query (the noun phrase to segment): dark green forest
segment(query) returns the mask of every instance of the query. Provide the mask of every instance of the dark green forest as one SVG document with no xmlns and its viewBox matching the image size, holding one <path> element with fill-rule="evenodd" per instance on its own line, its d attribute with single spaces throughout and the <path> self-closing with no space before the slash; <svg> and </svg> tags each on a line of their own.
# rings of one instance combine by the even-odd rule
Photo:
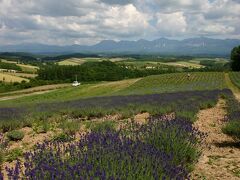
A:
<svg viewBox="0 0 240 180">
<path fill-rule="evenodd" d="M 45 80 L 59 80 L 67 82 L 70 82 L 74 80 L 77 75 L 78 80 L 87 82 L 92 81 L 114 81 L 131 78 L 142 77 L 150 75 L 175 72 L 177 71 L 173 68 L 169 69 L 162 70 L 164 69 L 159 69 L 141 70 L 133 68 L 129 68 L 129 69 L 123 66 L 121 66 L 109 61 L 104 61 L 100 62 L 87 62 L 81 65 L 77 66 L 60 66 L 55 64 L 49 65 L 47 65 L 41 68 L 38 73 L 38 79 Z"/>
</svg>

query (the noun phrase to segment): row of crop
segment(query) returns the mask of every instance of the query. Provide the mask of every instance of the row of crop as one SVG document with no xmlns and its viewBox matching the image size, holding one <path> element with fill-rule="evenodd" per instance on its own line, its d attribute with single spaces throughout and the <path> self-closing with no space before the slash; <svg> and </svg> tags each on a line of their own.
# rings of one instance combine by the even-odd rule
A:
<svg viewBox="0 0 240 180">
<path fill-rule="evenodd" d="M 157 93 L 172 92 L 185 91 L 206 90 L 222 89 L 226 88 L 226 85 L 223 73 L 217 72 L 202 73 L 198 72 L 199 73 L 184 73 L 168 74 L 152 76 L 147 77 L 139 81 L 127 88 L 117 93 L 126 95 L 127 94 L 148 94 Z"/>
<path fill-rule="evenodd" d="M 227 114 L 228 120 L 228 121 L 224 128 L 223 127 L 223 132 L 233 137 L 238 141 L 240 140 L 240 102 L 232 95 L 228 95 L 227 97 L 226 95 L 227 103 L 227 108 L 228 116 Z"/>
<path fill-rule="evenodd" d="M 228 121 L 226 125 L 223 129 L 223 132 L 231 136 L 237 140 L 238 142 L 240 139 L 240 102 L 232 95 L 228 95 L 227 98 L 227 103 Z M 238 72 L 230 72 L 229 75 L 231 80 L 233 84 L 239 88 L 240 88 L 240 73 Z"/>
<path fill-rule="evenodd" d="M 31 107 L 4 108 L 0 108 L 0 128 L 2 132 L 5 132 L 27 126 L 34 126 L 36 119 L 47 119 L 55 114 L 59 114 L 63 116 L 69 116 L 75 119 L 83 119 L 87 117 L 89 119 L 97 117 L 102 117 L 109 115 L 121 114 L 123 118 L 131 117 L 136 114 L 143 112 L 148 112 L 153 115 L 156 114 L 162 114 L 175 112 L 178 117 L 189 119 L 190 121 L 194 121 L 196 117 L 196 113 L 201 109 L 210 107 L 215 105 L 220 94 L 230 93 L 229 90 L 217 90 L 213 91 L 203 91 L 185 92 L 173 93 L 131 96 L 122 96 L 102 97 L 78 100 L 66 102 L 45 104 L 41 104 Z"/>
<path fill-rule="evenodd" d="M 59 141 L 47 142 L 37 145 L 34 151 L 26 153 L 23 161 L 18 161 L 14 167 L 6 168 L 8 179 L 17 179 L 23 177 L 27 179 L 151 179 L 189 179 L 189 173 L 192 169 L 192 165 L 196 162 L 200 154 L 197 144 L 203 140 L 204 134 L 200 133 L 197 129 L 193 128 L 191 123 L 179 118 L 174 119 L 167 117 L 157 117 L 155 116 L 146 124 L 139 126 L 132 124 L 128 128 L 117 131 L 107 129 L 103 132 L 92 132 L 82 137 L 80 141 L 71 141 L 67 143 Z"/>
<path fill-rule="evenodd" d="M 240 87 L 240 72 L 233 72 L 229 73 L 230 78 L 234 85 L 236 85 L 239 89 Z"/>
</svg>

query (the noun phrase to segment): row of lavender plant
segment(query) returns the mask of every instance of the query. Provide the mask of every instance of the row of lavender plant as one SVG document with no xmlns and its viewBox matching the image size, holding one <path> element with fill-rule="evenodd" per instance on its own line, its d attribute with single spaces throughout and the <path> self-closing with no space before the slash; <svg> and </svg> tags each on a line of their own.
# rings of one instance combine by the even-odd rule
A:
<svg viewBox="0 0 240 180">
<path fill-rule="evenodd" d="M 34 151 L 25 154 L 23 166 L 19 160 L 14 168 L 6 168 L 9 179 L 19 179 L 23 178 L 28 179 L 143 179 L 189 179 L 190 166 L 199 157 L 198 144 L 204 137 L 198 130 L 192 127 L 191 123 L 179 118 L 175 119 L 168 117 L 152 117 L 148 124 L 135 128 L 128 129 L 132 132 L 127 134 L 125 130 L 114 131 L 110 130 L 102 132 L 92 132 L 82 137 L 80 141 L 67 143 L 59 142 L 46 142 L 37 145 Z"/>
<path fill-rule="evenodd" d="M 223 131 L 224 133 L 229 135 L 235 138 L 236 138 L 237 141 L 240 141 L 240 102 L 235 98 L 233 94 L 229 94 L 226 96 L 227 106 L 227 118 L 228 122 L 227 122 L 226 126 L 223 127 Z"/>
<path fill-rule="evenodd" d="M 141 95 L 119 96 L 96 97 L 65 102 L 51 103 L 43 103 L 28 107 L 29 106 L 23 107 L 0 107 L 0 120 L 18 119 L 27 114 L 31 114 L 31 112 L 42 112 L 46 113 L 46 111 L 50 112 L 54 112 L 59 111 L 66 109 L 76 109 L 80 111 L 80 112 L 84 112 L 84 110 L 89 108 L 94 109 L 98 108 L 102 110 L 107 109 L 116 109 L 121 107 L 125 107 L 129 105 L 135 105 L 137 106 L 145 104 L 152 105 L 159 107 L 171 106 L 180 110 L 182 110 L 182 106 L 186 110 L 192 110 L 197 108 L 203 103 L 207 101 L 217 101 L 219 94 L 225 93 L 229 94 L 229 90 L 225 89 L 226 90 L 201 91 L 191 91 L 187 92 L 167 93 L 159 94 Z"/>
</svg>

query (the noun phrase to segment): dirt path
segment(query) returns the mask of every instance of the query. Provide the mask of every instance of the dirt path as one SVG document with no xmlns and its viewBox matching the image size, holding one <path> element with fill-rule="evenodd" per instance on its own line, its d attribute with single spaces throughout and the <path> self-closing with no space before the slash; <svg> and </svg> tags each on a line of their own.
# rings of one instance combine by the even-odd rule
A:
<svg viewBox="0 0 240 180">
<path fill-rule="evenodd" d="M 221 129 L 224 124 L 224 116 L 226 115 L 225 106 L 226 104 L 224 100 L 219 100 L 218 104 L 214 107 L 206 110 L 201 110 L 198 115 L 198 121 L 196 121 L 195 125 L 200 131 L 208 134 L 208 137 L 206 139 L 206 144 L 203 145 L 202 155 L 199 160 L 192 175 L 192 179 L 205 179 L 210 180 L 214 179 L 221 180 L 231 180 L 240 179 L 240 149 L 231 137 L 226 135 L 222 133 Z"/>
</svg>

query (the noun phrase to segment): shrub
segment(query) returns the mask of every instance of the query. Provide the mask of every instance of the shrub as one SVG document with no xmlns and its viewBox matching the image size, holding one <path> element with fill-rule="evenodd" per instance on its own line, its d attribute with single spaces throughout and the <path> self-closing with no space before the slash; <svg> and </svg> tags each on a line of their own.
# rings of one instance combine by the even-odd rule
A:
<svg viewBox="0 0 240 180">
<path fill-rule="evenodd" d="M 80 123 L 72 121 L 73 122 L 68 121 L 64 121 L 60 124 L 60 128 L 62 128 L 63 132 L 68 135 L 72 136 L 76 134 L 76 132 L 78 132 L 80 128 Z"/>
<path fill-rule="evenodd" d="M 21 125 L 19 124 L 21 123 L 15 120 L 9 120 L 7 121 L 1 121 L 0 124 L 1 131 L 4 133 L 9 131 L 14 130 L 18 128 L 20 128 Z"/>
<path fill-rule="evenodd" d="M 116 123 L 115 121 L 106 121 L 102 122 L 89 122 L 84 124 L 86 124 L 86 128 L 91 129 L 91 131 L 98 132 L 104 132 L 111 131 L 115 131 L 115 127 Z"/>
<path fill-rule="evenodd" d="M 19 157 L 23 156 L 23 152 L 22 149 L 18 148 L 14 148 L 16 149 L 12 149 L 11 151 L 7 152 L 6 159 L 6 161 L 11 162 L 18 159 Z"/>
<path fill-rule="evenodd" d="M 223 127 L 223 131 L 224 133 L 234 137 L 239 140 L 240 140 L 240 120 L 236 120 L 228 122 L 224 128 Z"/>
<path fill-rule="evenodd" d="M 46 133 L 51 129 L 51 125 L 50 122 L 44 121 L 40 121 L 36 123 L 35 123 L 33 127 L 33 130 L 37 133 Z"/>
<path fill-rule="evenodd" d="M 68 142 L 74 140 L 74 137 L 64 133 L 60 133 L 60 134 L 54 136 L 52 140 L 52 141 L 63 142 Z"/>
<path fill-rule="evenodd" d="M 9 140 L 14 141 L 18 141 L 23 139 L 24 137 L 24 133 L 23 132 L 18 130 L 15 130 L 7 133 L 7 138 L 8 136 Z"/>
</svg>

